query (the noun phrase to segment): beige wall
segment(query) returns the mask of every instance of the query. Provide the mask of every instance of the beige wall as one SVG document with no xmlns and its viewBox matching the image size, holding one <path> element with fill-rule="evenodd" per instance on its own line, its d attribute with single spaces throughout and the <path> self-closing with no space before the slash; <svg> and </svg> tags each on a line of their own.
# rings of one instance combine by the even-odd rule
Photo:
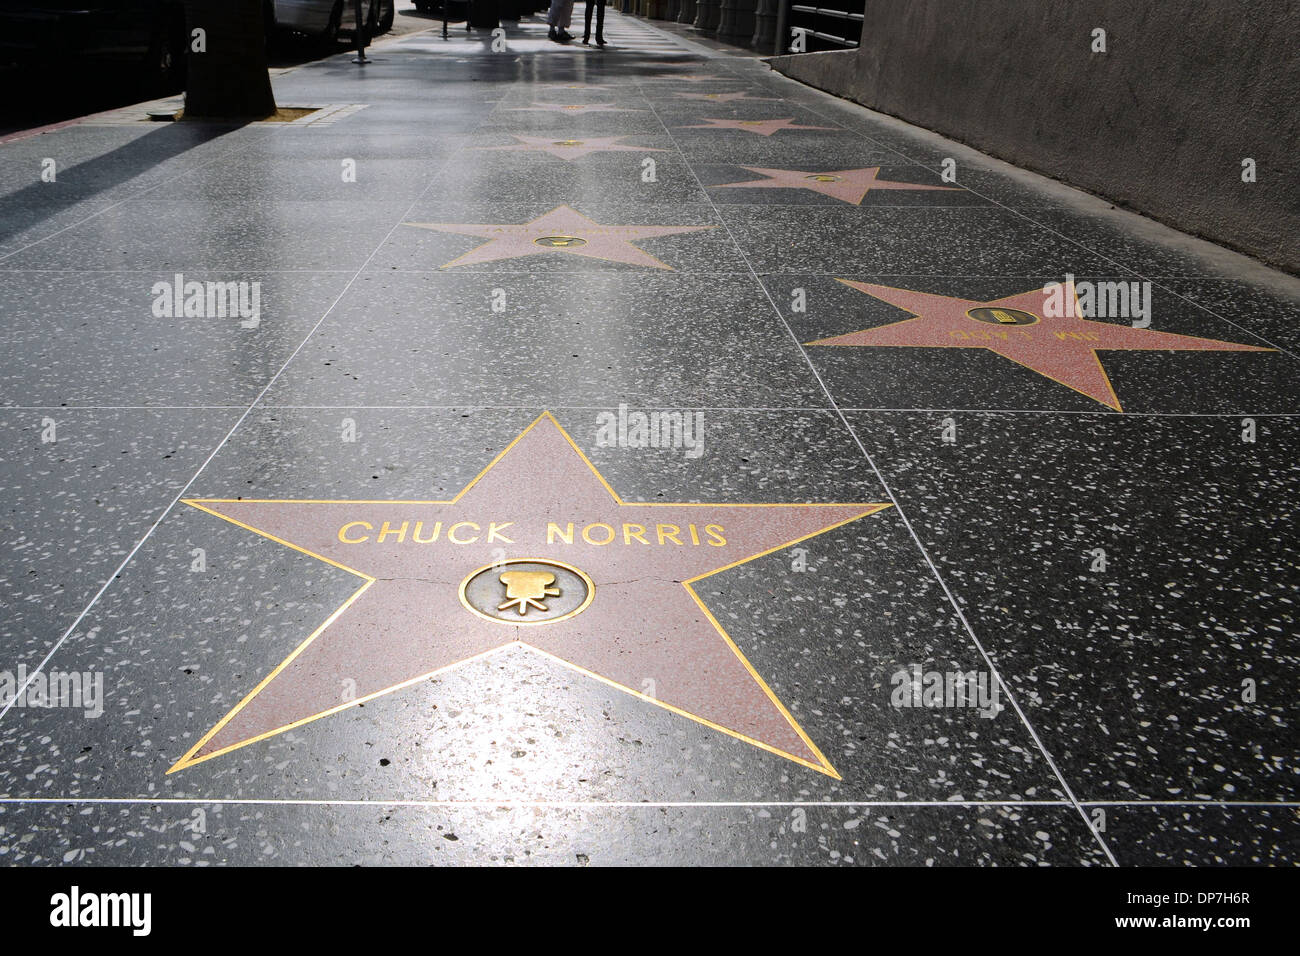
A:
<svg viewBox="0 0 1300 956">
<path fill-rule="evenodd" d="M 1249 253 L 1297 274 L 1300 268 L 1300 0 L 865 0 L 865 26 L 859 50 L 773 58 L 774 67 L 790 76 L 964 142 L 1023 167 L 1043 172 L 1189 232 Z M 1092 29 L 1105 28 L 1108 53 L 1092 53 Z M 1258 182 L 1242 183 L 1241 160 L 1256 160 Z"/>
</svg>

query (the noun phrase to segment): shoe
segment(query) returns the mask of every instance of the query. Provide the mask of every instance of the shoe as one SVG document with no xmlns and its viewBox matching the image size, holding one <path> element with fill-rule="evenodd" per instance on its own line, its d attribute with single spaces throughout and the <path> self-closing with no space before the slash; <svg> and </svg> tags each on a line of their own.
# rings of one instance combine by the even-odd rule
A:
<svg viewBox="0 0 1300 956">
<path fill-rule="evenodd" d="M 595 41 L 596 45 L 602 47 L 606 45 L 606 41 L 601 36 L 597 36 Z"/>
<path fill-rule="evenodd" d="M 584 34 L 582 42 L 586 46 L 589 42 L 590 37 L 589 34 Z"/>
<path fill-rule="evenodd" d="M 575 38 L 562 28 L 559 28 L 558 33 L 560 42 L 564 42 L 565 43 L 570 42 Z"/>
</svg>

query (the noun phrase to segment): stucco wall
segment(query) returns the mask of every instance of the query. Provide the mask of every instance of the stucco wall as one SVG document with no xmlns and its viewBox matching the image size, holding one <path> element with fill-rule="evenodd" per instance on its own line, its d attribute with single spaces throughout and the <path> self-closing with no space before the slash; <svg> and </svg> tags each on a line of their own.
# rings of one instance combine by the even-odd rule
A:
<svg viewBox="0 0 1300 956">
<path fill-rule="evenodd" d="M 1189 232 L 1249 253 L 1297 274 L 1300 266 L 1300 0 L 866 0 L 862 46 L 858 50 L 776 57 L 771 64 L 791 77 L 970 144 L 991 155 L 1055 177 Z M 1257 162 L 1257 182 L 1242 183 L 1241 162 L 1248 156 Z M 1108 53 L 1092 53 L 1092 30 L 1105 28 Z"/>
</svg>

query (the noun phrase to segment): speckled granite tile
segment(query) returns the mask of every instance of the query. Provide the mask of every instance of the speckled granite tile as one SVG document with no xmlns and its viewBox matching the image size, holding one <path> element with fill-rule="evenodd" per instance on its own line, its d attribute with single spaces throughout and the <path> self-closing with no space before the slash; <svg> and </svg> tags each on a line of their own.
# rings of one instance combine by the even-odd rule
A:
<svg viewBox="0 0 1300 956">
<path fill-rule="evenodd" d="M 1021 722 L 1007 709 L 986 718 L 971 707 L 899 709 L 893 702 L 896 673 L 914 663 L 943 670 L 981 670 L 980 658 L 890 508 L 808 540 L 803 557 L 784 548 L 699 584 L 698 594 L 843 777 L 833 778 L 634 698 L 521 649 L 510 649 L 168 775 L 168 768 L 356 589 L 356 577 L 194 509 L 181 509 L 164 523 L 50 666 L 104 674 L 105 711 L 101 718 L 69 720 L 66 710 L 14 710 L 0 725 L 0 739 L 11 757 L 0 771 L 0 791 L 9 796 L 274 797 L 377 799 L 772 800 L 1063 800 L 1063 794 Z M 234 437 L 191 490 L 196 496 L 405 498 L 454 495 L 532 416 L 518 411 L 356 412 L 357 443 L 339 441 L 339 411 L 264 412 Z M 595 415 L 563 411 L 559 419 L 625 501 L 876 501 L 882 491 L 847 434 L 829 414 L 708 414 L 707 452 L 695 461 L 671 450 L 607 448 L 595 444 Z M 206 571 L 192 572 L 192 549 L 204 548 Z"/>
<path fill-rule="evenodd" d="M 286 269 L 358 269 L 409 206 L 410 201 L 360 203 L 356 201 L 257 202 L 213 199 L 165 201 L 142 199 L 124 203 L 62 233 L 56 242 L 45 243 L 0 260 L 0 272 L 7 269 L 264 270 L 271 261 Z"/>
<path fill-rule="evenodd" d="M 430 195 L 457 199 L 494 194 L 504 182 L 512 184 L 504 193 L 514 205 L 567 204 L 577 207 L 593 204 L 683 205 L 708 203 L 708 197 L 686 164 L 661 135 L 594 136 L 560 134 L 548 141 L 554 143 L 580 142 L 596 146 L 612 140 L 612 146 L 648 146 L 654 148 L 596 152 L 570 160 L 531 150 L 525 151 L 497 148 L 466 150 L 440 174 Z M 522 143 L 505 134 L 482 138 L 493 146 L 532 146 L 528 141 Z M 527 166 L 526 174 L 521 175 L 520 165 Z"/>
<path fill-rule="evenodd" d="M 807 207 L 796 218 L 783 209 L 749 205 L 720 205 L 721 216 L 758 272 L 822 272 L 829 268 L 840 275 L 853 271 L 878 274 L 1028 276 L 1100 273 L 1114 271 L 1113 265 L 1059 236 L 1028 223 L 1014 213 L 994 208 Z"/>
<path fill-rule="evenodd" d="M 1106 860 L 1073 809 L 1050 807 L 1008 808 L 657 808 L 496 809 L 216 804 L 120 805 L 0 804 L 0 860 L 12 865 L 59 864 L 76 866 L 345 865 L 436 865 L 675 866 L 692 865 L 975 866 L 1106 865 Z"/>
<path fill-rule="evenodd" d="M 0 497 L 4 500 L 3 536 L 0 564 L 0 669 L 12 674 L 20 664 L 34 666 L 67 629 L 123 559 L 208 456 L 238 417 L 238 410 L 84 410 L 48 409 L 0 410 Z"/>
<path fill-rule="evenodd" d="M 618 273 L 575 273 L 558 279 L 525 273 L 488 274 L 451 270 L 438 274 L 367 272 L 358 280 L 282 375 L 265 400 L 272 405 L 442 405 L 595 406 L 828 407 L 827 398 L 797 346 L 748 276 L 675 275 L 629 268 Z"/>
<path fill-rule="evenodd" d="M 1211 278 L 1169 278 L 1160 280 L 1160 285 L 1170 293 L 1183 297 L 1194 305 L 1219 318 L 1229 326 L 1248 330 L 1270 344 L 1293 353 L 1300 353 L 1300 279 L 1278 277 L 1276 282 L 1265 288 L 1244 280 Z"/>
<path fill-rule="evenodd" d="M 1106 832 L 1120 865 L 1148 867 L 1159 866 L 1195 867 L 1296 866 L 1300 859 L 1300 814 L 1296 807 L 1222 806 L 1156 806 L 1125 805 L 1104 807 Z M 1095 814 L 1096 808 L 1088 807 L 1089 814 Z"/>
<path fill-rule="evenodd" d="M 1300 418 L 1259 418 L 1253 442 L 1245 442 L 1239 418 L 956 414 L 954 443 L 943 442 L 944 412 L 931 414 L 854 413 L 849 418 L 983 641 L 1080 800 L 1295 800 L 1300 791 L 1294 728 L 1300 705 L 1291 689 L 1300 677 L 1295 608 L 1300 586 L 1292 489 L 1300 474 Z"/>
<path fill-rule="evenodd" d="M 247 405 L 264 388 L 339 295 L 350 277 L 347 273 L 278 273 L 191 271 L 182 274 L 180 302 L 176 294 L 176 273 L 136 272 L 11 272 L 0 285 L 0 313 L 23 318 L 0 328 L 0 405 Z M 223 317 L 215 297 L 213 314 L 184 316 L 185 283 L 203 282 L 202 311 L 207 312 L 206 283 L 244 283 L 248 319 L 227 308 Z"/>
<path fill-rule="evenodd" d="M 613 272 L 640 273 L 663 270 L 659 266 L 611 260 L 614 256 L 640 259 L 621 244 L 610 248 L 602 256 L 549 254 L 512 257 L 450 265 L 490 241 L 489 237 L 438 231 L 404 223 L 494 225 L 517 225 L 531 222 L 566 204 L 550 202 L 524 205 L 519 203 L 446 200 L 440 197 L 424 199 L 404 214 L 402 224 L 384 243 L 367 267 L 368 271 L 392 270 L 435 271 L 446 268 L 461 272 L 524 272 L 541 275 L 578 272 Z M 746 267 L 733 241 L 709 204 L 638 204 L 605 202 L 581 203 L 569 208 L 600 226 L 686 227 L 682 233 L 633 240 L 636 247 L 676 272 L 742 272 Z M 598 236 L 609 234 L 598 232 L 583 241 L 588 245 Z M 581 235 L 572 226 L 562 231 Z"/>
<path fill-rule="evenodd" d="M 762 279 L 837 402 L 842 408 L 921 409 L 991 409 L 1093 412 L 1261 414 L 1300 411 L 1300 361 L 1281 351 L 1233 350 L 1234 345 L 1267 350 L 1267 343 L 1243 327 L 1225 322 L 1160 287 L 1151 287 L 1149 331 L 1226 342 L 1225 350 L 1139 349 L 1145 343 L 1131 318 L 1094 318 L 1122 334 L 1137 333 L 1133 341 L 1102 342 L 1098 330 L 1081 333 L 1095 338 L 1097 347 L 1067 326 L 1038 342 L 1035 353 L 1017 353 L 1014 360 L 994 351 L 1006 338 L 970 339 L 965 332 L 984 334 L 989 325 L 960 317 L 941 341 L 969 347 L 933 347 L 893 345 L 812 345 L 836 337 L 908 321 L 913 314 L 845 282 L 883 286 L 903 295 L 914 292 L 978 303 L 1038 290 L 1066 275 L 995 279 L 977 277 L 871 276 L 846 270 L 837 276 L 769 275 Z M 1133 283 L 1131 275 L 1074 275 L 1076 284 Z M 1104 374 L 1105 383 L 1095 383 L 1086 373 L 1094 355 Z M 1088 391 L 1095 384 L 1108 384 L 1113 396 Z M 1065 353 L 1064 346 L 1077 341 L 1078 351 Z M 918 342 L 932 342 L 917 329 Z M 1039 318 L 1047 330 L 1052 319 Z"/>
<path fill-rule="evenodd" d="M 453 154 L 436 152 L 426 158 L 395 159 L 355 156 L 345 143 L 327 141 L 318 145 L 312 156 L 269 157 L 264 153 L 250 157 L 236 156 L 213 170 L 200 170 L 178 177 L 150 192 L 150 200 L 175 200 L 207 205 L 228 202 L 293 202 L 360 203 L 412 201 L 426 190 Z M 334 145 L 333 156 L 326 146 Z"/>
<path fill-rule="evenodd" d="M 66 128 L 0 145 L 0 198 L 19 202 L 56 203 L 85 200 L 116 201 L 158 186 L 208 163 L 218 162 L 268 134 L 267 131 L 182 123 L 142 124 L 135 126 L 81 126 Z"/>
</svg>

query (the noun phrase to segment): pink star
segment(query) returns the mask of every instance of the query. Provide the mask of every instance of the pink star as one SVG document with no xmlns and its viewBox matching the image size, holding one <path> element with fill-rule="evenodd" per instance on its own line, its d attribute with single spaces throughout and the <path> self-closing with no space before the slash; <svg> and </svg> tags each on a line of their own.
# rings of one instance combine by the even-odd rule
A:
<svg viewBox="0 0 1300 956">
<path fill-rule="evenodd" d="M 476 147 L 483 150 L 519 151 L 528 152 L 533 151 L 544 152 L 565 160 L 571 160 L 583 157 L 595 152 L 618 151 L 634 151 L 638 152 L 666 151 L 662 149 L 616 144 L 625 136 L 602 137 L 588 137 L 581 139 L 556 139 L 552 136 L 531 136 L 510 134 L 521 143 L 515 145 L 484 147 Z"/>
<path fill-rule="evenodd" d="M 490 240 L 446 264 L 442 268 L 483 263 L 532 255 L 564 253 L 608 261 L 668 270 L 673 268 L 631 244 L 639 240 L 712 229 L 712 225 L 655 226 L 651 225 L 606 225 L 597 223 L 564 204 L 532 221 L 522 224 L 481 224 L 405 223 L 405 225 L 442 232 L 482 237 Z"/>
<path fill-rule="evenodd" d="M 840 776 L 734 642 L 702 598 L 720 585 L 693 583 L 881 512 L 888 503 L 684 503 L 624 501 L 552 416 L 543 413 L 452 500 L 368 501 L 185 499 L 188 505 L 360 578 L 359 588 L 171 767 L 173 773 L 407 687 L 509 647 L 531 651 L 613 688 L 833 778 Z M 530 566 L 558 585 L 513 612 L 502 567 Z M 618 542 L 588 532 L 604 528 L 622 528 Z M 645 675 L 656 675 L 658 694 L 645 694 Z M 338 692 L 341 683 L 357 690 L 344 701 Z M 248 757 L 247 768 L 268 759 L 265 753 Z"/>
<path fill-rule="evenodd" d="M 535 111 L 575 113 L 606 112 L 618 111 L 622 112 L 633 111 L 642 111 L 636 109 L 619 107 L 609 104 L 544 104 L 535 102 L 532 107 L 511 109 L 510 111 Z"/>
<path fill-rule="evenodd" d="M 678 97 L 697 100 L 707 100 L 720 102 L 747 101 L 761 101 L 768 102 L 775 101 L 771 98 L 753 97 L 743 92 L 717 93 L 678 92 L 674 95 Z"/>
<path fill-rule="evenodd" d="M 1181 350 L 1270 352 L 1267 348 L 1083 319 L 1076 304 L 1063 315 L 1049 315 L 1048 297 L 1042 287 L 990 301 L 969 300 L 839 278 L 841 283 L 912 314 L 911 318 L 804 344 L 811 346 L 969 348 L 986 349 L 1118 411 L 1123 410 L 1097 352 L 1111 350 L 1148 351 Z M 1066 302 L 1076 303 L 1075 285 L 1066 284 L 1063 295 Z"/>
<path fill-rule="evenodd" d="M 870 190 L 941 190 L 954 191 L 960 188 L 898 182 L 877 179 L 881 167 L 841 170 L 824 173 L 743 166 L 743 168 L 768 178 L 759 180 L 722 184 L 716 188 L 764 188 L 807 189 L 852 204 L 859 204 Z"/>
<path fill-rule="evenodd" d="M 769 137 L 779 131 L 791 129 L 806 130 L 833 130 L 833 127 L 809 126 L 794 124 L 792 118 L 757 120 L 742 120 L 705 118 L 704 125 L 697 125 L 678 127 L 684 129 L 735 129 Z"/>
</svg>

